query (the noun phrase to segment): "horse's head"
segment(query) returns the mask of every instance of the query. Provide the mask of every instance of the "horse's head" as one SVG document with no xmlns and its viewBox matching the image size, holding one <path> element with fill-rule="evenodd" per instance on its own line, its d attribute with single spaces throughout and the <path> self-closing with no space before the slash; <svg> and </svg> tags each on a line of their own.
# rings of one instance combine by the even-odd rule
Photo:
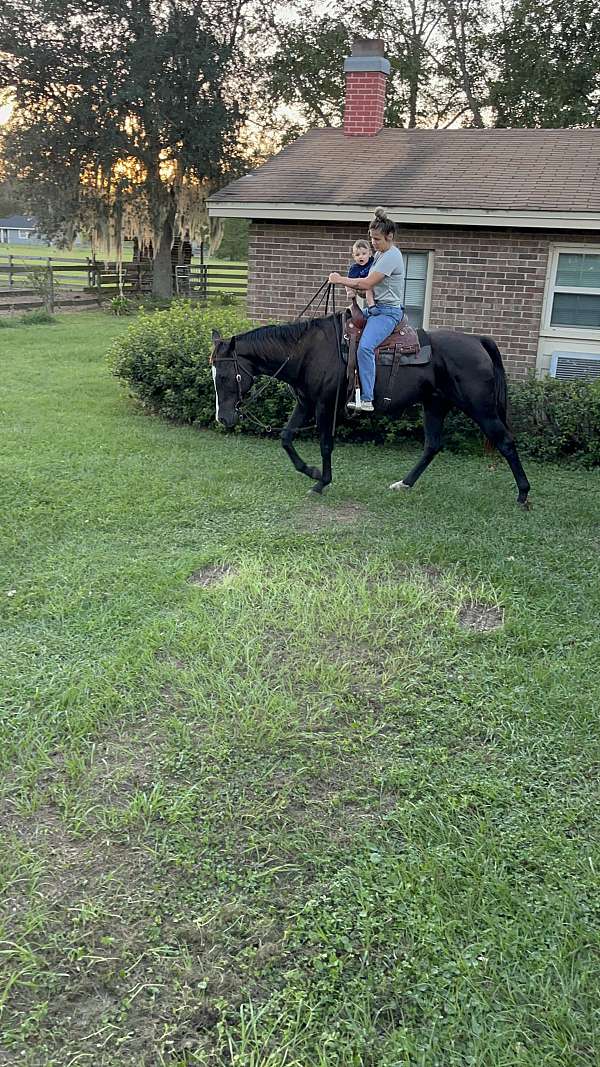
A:
<svg viewBox="0 0 600 1067">
<path fill-rule="evenodd" d="M 212 330 L 213 349 L 210 359 L 216 396 L 216 419 L 229 429 L 233 428 L 240 418 L 239 404 L 252 387 L 254 376 L 247 360 L 239 356 L 236 350 L 236 337 L 234 336 L 227 340 L 222 338 L 217 330 Z"/>
</svg>

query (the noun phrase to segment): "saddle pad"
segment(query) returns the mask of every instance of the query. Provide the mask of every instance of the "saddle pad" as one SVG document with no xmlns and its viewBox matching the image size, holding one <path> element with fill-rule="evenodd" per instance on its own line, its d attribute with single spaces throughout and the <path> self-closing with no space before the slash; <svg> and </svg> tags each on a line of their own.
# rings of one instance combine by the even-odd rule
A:
<svg viewBox="0 0 600 1067">
<path fill-rule="evenodd" d="M 376 364 L 383 366 L 392 366 L 396 361 L 400 366 L 409 365 L 424 365 L 430 362 L 431 358 L 431 345 L 426 345 L 420 348 L 419 351 L 410 353 L 403 352 L 396 347 L 390 348 L 386 347 L 376 350 Z"/>
</svg>

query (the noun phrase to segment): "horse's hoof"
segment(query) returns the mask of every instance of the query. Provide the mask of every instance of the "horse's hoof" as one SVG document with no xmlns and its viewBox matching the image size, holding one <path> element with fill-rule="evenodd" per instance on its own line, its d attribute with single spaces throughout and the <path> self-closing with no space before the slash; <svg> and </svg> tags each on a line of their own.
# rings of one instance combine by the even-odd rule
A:
<svg viewBox="0 0 600 1067">
<path fill-rule="evenodd" d="M 532 506 L 530 500 L 526 499 L 522 501 L 517 501 L 518 504 L 523 510 L 530 511 L 532 510 Z"/>
<path fill-rule="evenodd" d="M 322 495 L 324 487 L 319 481 L 313 485 L 309 491 L 309 493 L 313 494 L 317 494 Z"/>
<path fill-rule="evenodd" d="M 412 487 L 403 481 L 398 481 L 390 484 L 388 488 L 395 491 L 405 489 L 411 489 Z"/>
</svg>

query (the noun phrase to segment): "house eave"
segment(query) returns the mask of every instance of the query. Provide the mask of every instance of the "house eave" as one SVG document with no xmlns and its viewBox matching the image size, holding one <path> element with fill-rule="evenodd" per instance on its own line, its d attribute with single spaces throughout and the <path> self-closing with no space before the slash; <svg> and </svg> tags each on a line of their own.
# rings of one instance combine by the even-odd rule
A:
<svg viewBox="0 0 600 1067">
<path fill-rule="evenodd" d="M 390 217 L 397 223 L 409 225 L 479 226 L 527 229 L 585 230 L 600 231 L 600 212 L 568 211 L 525 211 L 486 209 L 448 209 L 397 207 L 388 209 Z M 239 202 L 224 201 L 208 202 L 209 216 L 213 218 L 245 218 L 249 219 L 324 222 L 369 222 L 373 216 L 373 208 L 362 205 L 346 205 L 287 203 Z"/>
</svg>

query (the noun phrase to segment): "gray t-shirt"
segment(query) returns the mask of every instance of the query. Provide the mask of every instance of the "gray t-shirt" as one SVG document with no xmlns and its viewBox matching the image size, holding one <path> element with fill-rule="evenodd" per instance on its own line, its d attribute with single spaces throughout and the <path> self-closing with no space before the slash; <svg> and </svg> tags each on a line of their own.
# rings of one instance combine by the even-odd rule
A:
<svg viewBox="0 0 600 1067">
<path fill-rule="evenodd" d="M 373 288 L 374 297 L 377 304 L 385 304 L 399 306 L 403 306 L 405 282 L 405 271 L 402 254 L 396 246 L 392 245 L 388 250 L 376 253 L 371 270 L 384 274 L 385 278 Z"/>
</svg>

